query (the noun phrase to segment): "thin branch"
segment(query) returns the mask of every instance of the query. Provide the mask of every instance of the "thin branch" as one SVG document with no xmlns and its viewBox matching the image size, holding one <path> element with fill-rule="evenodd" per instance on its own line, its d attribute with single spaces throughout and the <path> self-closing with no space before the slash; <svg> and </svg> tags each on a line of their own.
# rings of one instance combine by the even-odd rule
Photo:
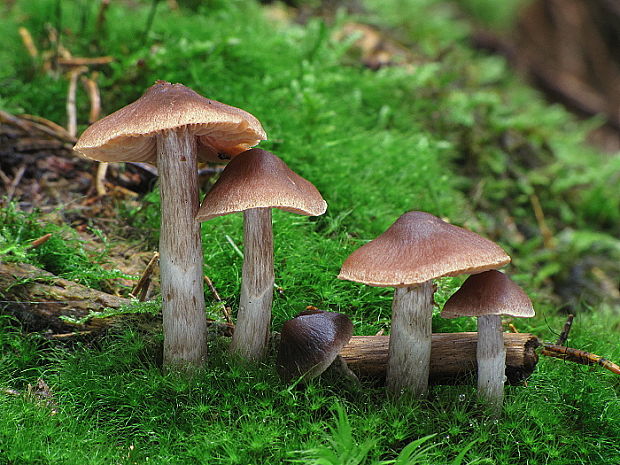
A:
<svg viewBox="0 0 620 465">
<path fill-rule="evenodd" d="M 581 350 L 547 343 L 543 343 L 542 355 L 558 358 L 569 361 L 585 365 L 598 365 L 616 374 L 620 375 L 620 366 L 598 355 Z"/>
<path fill-rule="evenodd" d="M 147 265 L 143 273 L 138 282 L 134 287 L 131 292 L 131 294 L 137 297 L 140 302 L 143 302 L 146 298 L 146 297 L 151 280 L 152 273 L 155 266 L 159 258 L 159 252 L 154 252 L 153 256 Z"/>
<path fill-rule="evenodd" d="M 556 342 L 556 345 L 560 346 L 564 346 L 568 338 L 571 329 L 574 316 L 573 314 L 569 314 L 566 322 L 564 325 L 563 329 L 558 338 Z"/>
</svg>

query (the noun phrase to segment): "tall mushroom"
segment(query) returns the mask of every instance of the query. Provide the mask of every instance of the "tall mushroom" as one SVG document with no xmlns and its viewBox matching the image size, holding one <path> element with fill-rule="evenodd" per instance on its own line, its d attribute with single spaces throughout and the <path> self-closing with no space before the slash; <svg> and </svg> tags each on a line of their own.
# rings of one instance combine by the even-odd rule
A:
<svg viewBox="0 0 620 465">
<path fill-rule="evenodd" d="M 200 224 L 194 219 L 199 203 L 197 172 L 197 160 L 205 161 L 234 156 L 266 138 L 265 133 L 257 119 L 245 111 L 203 97 L 183 85 L 159 81 L 138 100 L 98 121 L 85 130 L 73 149 L 83 156 L 97 161 L 116 162 L 126 161 L 157 163 L 159 175 L 161 202 L 160 258 L 161 290 L 163 301 L 164 367 L 200 366 L 206 359 L 206 320 L 204 302 Z"/>
<path fill-rule="evenodd" d="M 285 322 L 282 328 L 280 342 L 276 364 L 279 375 L 286 382 L 301 376 L 304 382 L 321 375 L 338 357 L 341 350 L 352 337 L 353 329 L 353 324 L 347 316 L 339 313 L 323 311 L 318 310 L 305 310 L 294 318 Z M 347 376 L 357 379 L 349 369 Z M 346 367 L 346 362 L 340 361 Z"/>
<path fill-rule="evenodd" d="M 246 359 L 257 360 L 264 356 L 268 342 L 274 281 L 272 220 L 271 209 L 276 208 L 303 215 L 318 216 L 326 211 L 327 205 L 316 188 L 308 181 L 296 174 L 280 159 L 272 153 L 259 149 L 251 149 L 237 156 L 229 163 L 205 198 L 196 217 L 198 221 L 206 221 L 215 217 L 237 212 L 244 211 L 244 255 L 241 292 L 237 323 L 231 344 L 231 351 Z"/>
<path fill-rule="evenodd" d="M 455 292 L 445 304 L 441 316 L 445 318 L 453 318 L 461 316 L 477 316 L 478 328 L 477 357 L 478 373 L 478 393 L 480 398 L 488 402 L 496 415 L 501 409 L 503 398 L 503 391 L 505 379 L 506 355 L 500 315 L 505 315 L 517 317 L 532 317 L 535 313 L 531 301 L 522 289 L 501 272 L 492 270 L 468 277 L 459 290 Z"/>
<path fill-rule="evenodd" d="M 417 397 L 423 396 L 427 393 L 430 361 L 433 296 L 432 280 L 440 277 L 479 272 L 500 267 L 508 263 L 511 259 L 498 245 L 472 232 L 450 224 L 428 213 L 413 211 L 404 214 L 384 233 L 355 251 L 345 260 L 338 278 L 381 287 L 396 287 L 392 308 L 392 317 L 387 374 L 387 388 L 390 393 L 397 396 L 405 393 Z"/>
</svg>

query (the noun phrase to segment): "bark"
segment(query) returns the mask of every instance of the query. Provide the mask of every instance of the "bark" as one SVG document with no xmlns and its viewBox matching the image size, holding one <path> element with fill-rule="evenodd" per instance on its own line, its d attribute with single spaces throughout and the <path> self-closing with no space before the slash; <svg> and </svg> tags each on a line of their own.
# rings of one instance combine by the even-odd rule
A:
<svg viewBox="0 0 620 465">
<path fill-rule="evenodd" d="M 428 389 L 429 367 L 431 352 L 432 299 L 433 293 L 432 282 L 428 281 L 418 286 L 410 287 L 396 288 L 392 308 L 392 320 L 387 373 L 387 388 L 389 393 L 398 396 L 406 393 L 415 397 L 422 397 L 426 395 Z"/>
<path fill-rule="evenodd" d="M 488 403 L 494 413 L 498 414 L 501 410 L 504 392 L 506 351 L 502 334 L 502 330 L 501 319 L 499 315 L 486 315 L 478 317 L 478 325 L 477 362 L 478 362 L 477 377 L 478 395 L 484 402 Z"/>
<path fill-rule="evenodd" d="M 256 208 L 244 211 L 244 258 L 241 289 L 240 303 L 235 331 L 231 343 L 230 350 L 248 360 L 260 360 L 265 356 L 268 345 L 274 282 L 273 251 L 272 216 L 270 208 Z"/>
<path fill-rule="evenodd" d="M 92 319 L 79 325 L 73 322 L 83 319 L 93 312 L 101 312 L 109 307 L 115 309 L 130 303 L 131 300 L 94 290 L 74 282 L 60 278 L 48 272 L 28 264 L 10 263 L 0 263 L 0 305 L 1 313 L 13 315 L 30 331 L 47 331 L 53 334 L 59 334 L 75 332 L 98 332 L 110 326 L 114 319 Z"/>
<path fill-rule="evenodd" d="M 472 384 L 476 378 L 477 365 L 476 358 L 477 332 L 461 332 L 459 333 L 433 333 L 429 377 L 431 384 Z M 385 377 L 387 369 L 389 336 L 354 336 L 342 350 L 340 356 L 345 360 L 352 371 L 361 378 L 375 378 L 380 380 Z M 536 336 L 526 333 L 502 333 L 507 353 L 506 364 L 506 374 L 509 384 L 518 384 L 531 375 L 534 370 L 538 360 L 535 350 L 540 344 Z"/>
<path fill-rule="evenodd" d="M 157 159 L 160 182 L 161 207 L 160 260 L 161 291 L 163 303 L 164 353 L 164 366 L 180 368 L 203 365 L 206 360 L 207 353 L 202 264 L 203 260 L 200 231 L 200 223 L 194 219 L 199 205 L 199 197 L 197 173 L 197 150 L 196 141 L 186 128 L 174 131 L 167 131 L 157 137 Z"/>
</svg>

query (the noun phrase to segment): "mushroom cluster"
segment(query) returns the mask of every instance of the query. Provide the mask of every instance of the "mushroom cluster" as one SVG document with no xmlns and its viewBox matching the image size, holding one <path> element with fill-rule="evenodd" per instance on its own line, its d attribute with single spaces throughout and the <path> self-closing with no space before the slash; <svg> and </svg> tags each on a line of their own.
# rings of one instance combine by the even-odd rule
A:
<svg viewBox="0 0 620 465">
<path fill-rule="evenodd" d="M 136 101 L 96 122 L 85 130 L 73 149 L 86 158 L 107 162 L 143 162 L 156 163 L 158 168 L 161 200 L 161 222 L 159 248 L 164 340 L 164 366 L 180 368 L 203 365 L 207 353 L 203 282 L 203 258 L 199 223 L 195 219 L 199 204 L 197 162 L 232 158 L 267 137 L 258 119 L 245 111 L 203 97 L 183 85 L 158 81 Z"/>
<path fill-rule="evenodd" d="M 309 216 L 322 215 L 328 206 L 314 185 L 292 171 L 278 156 L 254 146 L 267 137 L 259 121 L 246 111 L 204 98 L 184 85 L 158 81 L 138 100 L 92 125 L 83 133 L 74 148 L 81 156 L 100 161 L 143 161 L 157 164 L 160 178 L 161 212 L 160 250 L 164 332 L 164 366 L 169 367 L 202 366 L 206 357 L 206 320 L 204 304 L 200 222 L 235 212 L 244 213 L 244 256 L 238 318 L 230 350 L 248 361 L 264 358 L 269 340 L 274 281 L 272 208 Z M 431 332 L 434 287 L 431 280 L 447 276 L 471 275 L 444 306 L 442 317 L 471 316 L 478 317 L 478 387 L 480 396 L 498 410 L 502 405 L 505 364 L 505 354 L 500 315 L 534 316 L 531 301 L 519 287 L 497 269 L 509 263 L 511 259 L 498 245 L 472 232 L 450 224 L 426 212 L 414 211 L 405 213 L 381 235 L 353 252 L 343 264 L 338 278 L 372 286 L 395 287 L 387 371 L 387 389 L 393 396 L 408 395 L 419 398 L 427 394 L 431 351 Z M 285 381 L 313 379 L 339 358 L 338 354 L 354 333 L 351 321 L 343 314 L 308 309 L 283 325 L 276 369 Z M 197 162 L 231 160 L 199 206 Z"/>
<path fill-rule="evenodd" d="M 404 214 L 387 230 L 377 238 L 353 252 L 345 261 L 338 277 L 374 286 L 395 288 L 393 304 L 387 375 L 387 386 L 390 393 L 397 396 L 404 394 L 421 397 L 427 393 L 431 350 L 431 331 L 433 300 L 433 279 L 467 273 L 476 273 L 501 267 L 510 261 L 510 257 L 496 244 L 472 232 L 450 224 L 428 213 L 413 211 Z"/>
</svg>

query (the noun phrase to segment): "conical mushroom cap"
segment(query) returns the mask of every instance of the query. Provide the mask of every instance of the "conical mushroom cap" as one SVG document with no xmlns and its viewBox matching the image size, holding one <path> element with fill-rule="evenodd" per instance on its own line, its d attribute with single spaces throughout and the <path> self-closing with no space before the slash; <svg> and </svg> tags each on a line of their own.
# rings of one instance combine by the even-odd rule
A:
<svg viewBox="0 0 620 465">
<path fill-rule="evenodd" d="M 288 381 L 303 376 L 306 381 L 321 374 L 336 358 L 341 350 L 351 338 L 353 331 L 353 325 L 348 317 L 339 313 L 316 310 L 301 312 L 297 317 L 284 323 L 277 358 L 277 371 L 283 380 Z"/>
<path fill-rule="evenodd" d="M 205 221 L 215 217 L 246 210 L 253 208 L 276 208 L 304 215 L 318 216 L 325 212 L 327 205 L 318 191 L 310 182 L 293 172 L 280 158 L 269 152 L 255 148 L 238 155 L 226 167 L 203 201 L 196 217 L 197 221 Z"/>
<path fill-rule="evenodd" d="M 445 318 L 453 318 L 461 316 L 505 315 L 517 317 L 533 317 L 535 313 L 530 299 L 522 289 L 504 274 L 496 270 L 491 270 L 468 277 L 459 290 L 452 295 L 445 304 L 441 316 Z"/>
<path fill-rule="evenodd" d="M 387 230 L 375 239 L 356 250 L 345 260 L 338 278 L 381 287 L 403 287 L 414 286 L 438 277 L 476 273 L 500 267 L 510 262 L 510 258 L 497 244 L 470 231 L 450 224 L 428 213 L 413 211 L 404 214 Z"/>
<path fill-rule="evenodd" d="M 200 161 L 218 161 L 218 153 L 234 156 L 257 144 L 261 140 L 266 139 L 266 135 L 259 121 L 246 111 L 203 97 L 184 85 L 159 81 L 146 91 L 144 95 L 134 102 L 94 123 L 84 131 L 73 149 L 86 158 L 109 162 L 156 162 L 156 135 L 164 131 L 187 127 L 198 139 Z"/>
</svg>

